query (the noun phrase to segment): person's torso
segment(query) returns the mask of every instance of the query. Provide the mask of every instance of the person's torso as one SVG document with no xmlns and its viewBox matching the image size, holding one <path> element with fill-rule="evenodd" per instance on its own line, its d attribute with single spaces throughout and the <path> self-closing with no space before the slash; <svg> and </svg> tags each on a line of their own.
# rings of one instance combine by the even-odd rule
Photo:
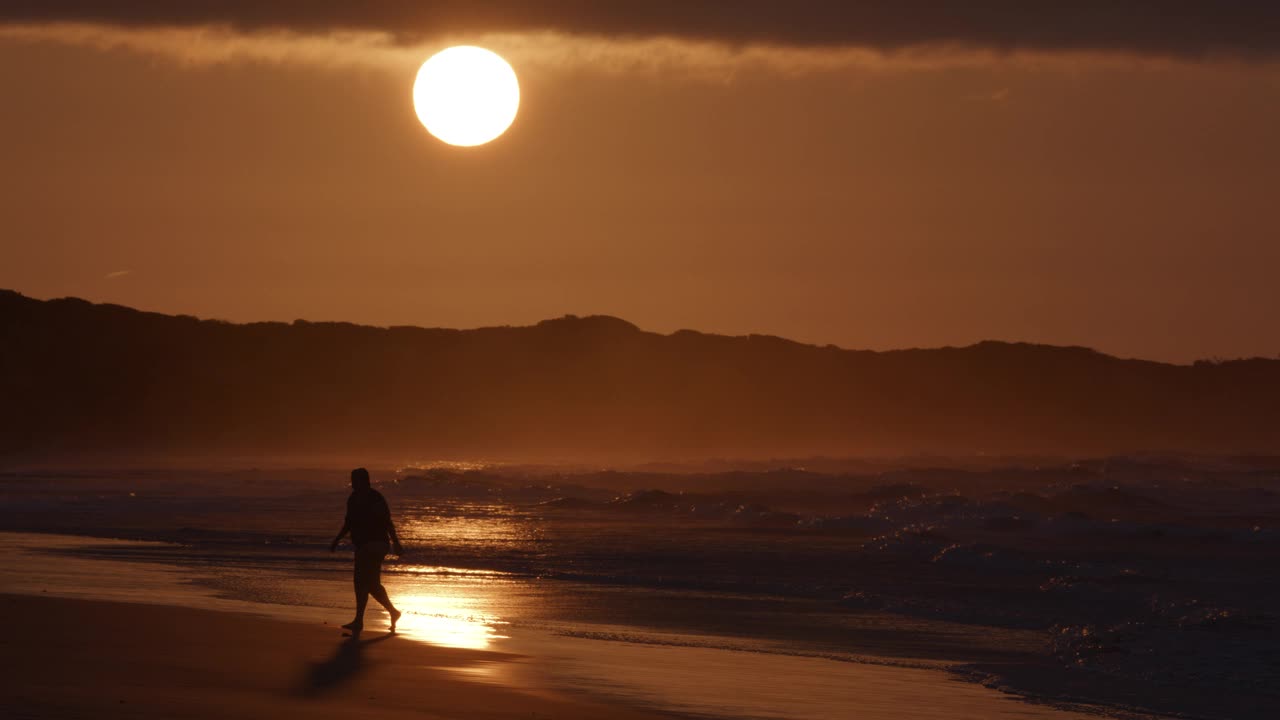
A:
<svg viewBox="0 0 1280 720">
<path fill-rule="evenodd" d="M 366 492 L 355 492 L 349 497 L 347 505 L 347 519 L 353 544 L 358 546 L 370 542 L 386 542 L 388 538 L 389 522 L 389 510 L 382 495 L 374 489 Z"/>
</svg>

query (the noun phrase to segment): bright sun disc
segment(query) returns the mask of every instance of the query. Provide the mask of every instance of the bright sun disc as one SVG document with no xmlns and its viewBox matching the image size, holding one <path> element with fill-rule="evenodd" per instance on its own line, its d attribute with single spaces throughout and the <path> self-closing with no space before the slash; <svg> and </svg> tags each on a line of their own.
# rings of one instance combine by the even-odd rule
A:
<svg viewBox="0 0 1280 720">
<path fill-rule="evenodd" d="M 435 54 L 424 63 L 418 72 L 413 91 L 414 107 L 419 119 L 431 134 L 446 143 L 457 146 L 476 146 L 492 141 L 506 131 L 515 119 L 520 99 L 519 86 L 514 70 L 504 59 L 489 50 L 472 46 L 455 46 Z"/>
</svg>

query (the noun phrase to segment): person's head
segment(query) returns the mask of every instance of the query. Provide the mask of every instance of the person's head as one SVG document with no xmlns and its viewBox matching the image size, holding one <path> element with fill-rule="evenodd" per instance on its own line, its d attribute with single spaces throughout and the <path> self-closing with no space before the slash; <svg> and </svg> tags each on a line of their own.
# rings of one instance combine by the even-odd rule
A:
<svg viewBox="0 0 1280 720">
<path fill-rule="evenodd" d="M 371 488 L 370 476 L 367 469 L 362 467 L 352 470 L 350 475 L 351 487 L 355 490 L 362 490 Z"/>
</svg>

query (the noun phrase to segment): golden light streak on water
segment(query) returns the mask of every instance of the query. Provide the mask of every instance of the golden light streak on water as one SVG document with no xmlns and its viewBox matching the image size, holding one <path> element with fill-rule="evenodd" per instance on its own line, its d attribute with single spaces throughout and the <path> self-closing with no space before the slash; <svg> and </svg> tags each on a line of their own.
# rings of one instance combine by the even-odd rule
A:
<svg viewBox="0 0 1280 720">
<path fill-rule="evenodd" d="M 485 578 L 506 578 L 511 577 L 510 573 L 494 570 L 461 568 L 445 566 L 419 565 L 397 565 L 395 569 L 400 573 L 418 575 L 466 576 L 472 578 L 478 577 Z"/>
</svg>

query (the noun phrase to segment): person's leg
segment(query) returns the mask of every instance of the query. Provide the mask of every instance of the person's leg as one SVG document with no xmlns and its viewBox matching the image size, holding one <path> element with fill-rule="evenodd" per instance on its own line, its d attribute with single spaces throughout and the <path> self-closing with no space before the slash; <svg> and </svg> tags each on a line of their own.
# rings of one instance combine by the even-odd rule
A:
<svg viewBox="0 0 1280 720">
<path fill-rule="evenodd" d="M 356 548 L 353 581 L 356 603 L 356 612 L 355 619 L 343 627 L 347 629 L 358 630 L 362 628 L 364 614 L 367 604 L 370 591 L 370 566 L 367 553 L 362 552 L 362 548 Z"/>
<path fill-rule="evenodd" d="M 393 605 L 385 588 L 380 581 L 381 564 L 385 558 L 385 554 L 376 555 L 376 562 L 372 563 L 372 567 L 369 590 L 370 594 L 386 609 L 391 619 L 391 628 L 394 629 L 401 614 Z"/>
</svg>

